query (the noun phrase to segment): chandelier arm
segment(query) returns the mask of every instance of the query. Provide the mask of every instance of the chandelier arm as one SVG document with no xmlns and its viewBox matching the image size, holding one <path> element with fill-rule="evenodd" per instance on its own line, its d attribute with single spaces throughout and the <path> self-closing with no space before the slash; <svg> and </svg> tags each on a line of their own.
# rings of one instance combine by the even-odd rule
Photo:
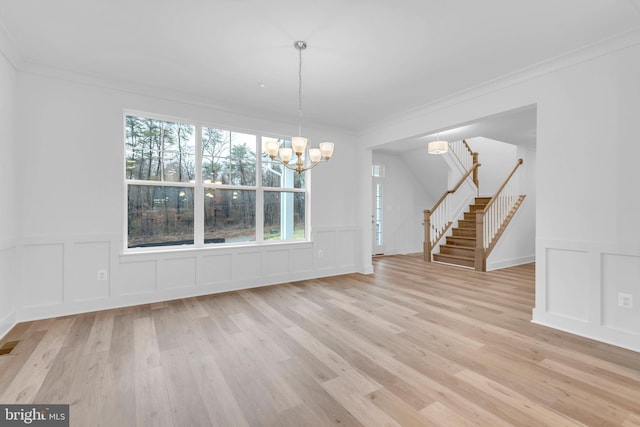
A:
<svg viewBox="0 0 640 427">
<path fill-rule="evenodd" d="M 292 165 L 288 163 L 286 163 L 279 159 L 274 159 L 277 161 L 288 169 L 299 173 L 312 169 L 321 163 L 327 162 L 327 160 L 323 159 L 317 162 L 314 162 L 304 167 L 298 167 L 298 165 Z"/>
</svg>

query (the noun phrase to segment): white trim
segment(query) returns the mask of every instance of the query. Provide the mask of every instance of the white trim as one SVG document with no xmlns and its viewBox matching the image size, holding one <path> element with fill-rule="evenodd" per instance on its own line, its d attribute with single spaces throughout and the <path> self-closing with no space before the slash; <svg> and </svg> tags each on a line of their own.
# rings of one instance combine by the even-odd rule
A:
<svg viewBox="0 0 640 427">
<path fill-rule="evenodd" d="M 234 280 L 222 286 L 218 284 L 207 284 L 194 287 L 158 290 L 154 292 L 137 293 L 111 297 L 107 299 L 101 298 L 91 299 L 47 305 L 22 307 L 15 318 L 19 322 L 30 321 L 62 316 L 140 305 L 206 295 L 213 295 L 228 292 L 269 286 L 296 281 L 309 280 L 321 277 L 327 277 L 354 273 L 353 268 L 343 267 L 323 270 L 321 276 L 314 272 L 310 272 L 270 277 L 266 280 L 257 284 L 255 279 Z"/>
<path fill-rule="evenodd" d="M 489 271 L 511 267 L 531 263 L 536 261 L 536 257 L 532 255 L 523 257 L 504 260 L 497 262 L 487 262 L 487 271 Z"/>
<path fill-rule="evenodd" d="M 640 334 L 622 331 L 606 327 L 602 325 L 594 325 L 578 320 L 552 313 L 546 313 L 536 308 L 533 311 L 532 323 L 539 325 L 566 332 L 583 337 L 623 348 L 637 352 L 640 352 Z"/>
<path fill-rule="evenodd" d="M 17 322 L 168 300 L 251 288 L 336 275 L 355 273 L 360 269 L 360 257 L 358 244 L 359 230 L 355 227 L 319 227 L 314 233 L 322 235 L 318 243 L 306 242 L 279 242 L 270 244 L 209 248 L 194 248 L 177 251 L 152 252 L 123 255 L 119 253 L 121 235 L 117 234 L 54 237 L 50 236 L 32 237 L 16 244 L 17 257 L 20 261 L 16 274 L 16 296 L 13 310 L 0 324 L 0 330 L 9 330 Z M 53 264 L 49 266 L 59 274 L 53 293 L 60 292 L 60 298 L 31 302 L 24 300 L 25 292 L 32 292 L 45 285 L 28 281 L 23 276 L 38 259 L 25 259 L 25 249 L 47 246 L 55 246 L 61 255 L 61 265 Z M 107 283 L 93 282 L 96 286 L 103 286 L 104 293 L 99 291 L 87 294 L 78 292 L 77 280 L 72 273 L 78 269 L 78 263 L 87 261 L 72 249 L 82 243 L 102 243 L 108 246 L 106 257 L 87 259 L 107 269 Z M 188 266 L 182 271 L 189 279 L 182 283 L 177 283 L 180 287 L 166 287 L 165 281 L 168 265 L 179 265 L 183 260 Z M 353 248 L 345 250 L 341 245 L 341 233 L 355 234 Z M 211 275 L 210 261 L 214 260 L 225 268 L 221 276 Z M 148 279 L 146 287 L 128 289 L 127 284 L 142 277 Z M 281 269 L 272 268 L 268 260 L 288 259 L 288 263 L 280 263 Z M 317 250 L 324 250 L 325 259 L 317 259 Z M 139 267 L 152 276 L 140 276 Z M 245 271 L 246 267 L 254 269 L 249 274 Z M 91 278 L 85 273 L 84 278 L 91 282 Z M 255 260 L 259 263 L 251 266 L 251 260 Z"/>
<path fill-rule="evenodd" d="M 613 313 L 616 308 L 605 306 L 605 301 L 614 299 L 612 295 L 607 293 L 615 290 L 607 289 L 603 267 L 603 255 L 640 257 L 640 244 L 617 244 L 609 242 L 591 241 L 575 241 L 554 239 L 536 238 L 536 286 L 535 305 L 532 322 L 617 346 L 640 352 L 640 333 L 629 330 L 625 330 L 603 322 L 603 316 L 607 313 Z M 583 285 L 584 294 L 580 296 L 580 302 L 586 306 L 586 316 L 582 319 L 567 313 L 552 311 L 549 306 L 548 283 L 549 268 L 547 259 L 549 251 L 566 251 L 583 254 L 583 267 L 587 272 L 588 281 Z M 640 280 L 639 276 L 631 280 Z"/>
</svg>

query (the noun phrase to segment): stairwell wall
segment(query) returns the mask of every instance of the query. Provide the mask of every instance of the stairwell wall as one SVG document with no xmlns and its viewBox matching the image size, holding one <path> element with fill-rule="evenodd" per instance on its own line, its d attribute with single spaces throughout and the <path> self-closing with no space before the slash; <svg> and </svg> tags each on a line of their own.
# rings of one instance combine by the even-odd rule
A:
<svg viewBox="0 0 640 427">
<path fill-rule="evenodd" d="M 518 174 L 520 193 L 527 196 L 487 259 L 487 270 L 493 270 L 510 266 L 528 263 L 535 261 L 536 211 L 536 152 L 523 147 L 516 147 L 515 158 L 523 158 Z M 515 165 L 515 160 L 509 168 L 509 173 Z"/>
</svg>

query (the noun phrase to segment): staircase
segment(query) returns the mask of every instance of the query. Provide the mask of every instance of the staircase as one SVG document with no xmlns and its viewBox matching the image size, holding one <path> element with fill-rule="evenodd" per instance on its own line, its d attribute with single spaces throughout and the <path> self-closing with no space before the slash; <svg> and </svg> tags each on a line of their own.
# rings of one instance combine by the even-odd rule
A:
<svg viewBox="0 0 640 427">
<path fill-rule="evenodd" d="M 476 211 L 483 210 L 492 198 L 490 197 L 476 197 L 473 204 L 470 204 L 462 219 L 458 220 L 458 225 L 452 229 L 452 235 L 446 237 L 446 243 L 440 246 L 440 253 L 434 253 L 433 256 L 434 261 L 466 267 L 475 268 L 476 236 Z"/>
<path fill-rule="evenodd" d="M 492 197 L 474 197 L 479 191 L 477 176 L 477 170 L 480 165 L 477 161 L 477 155 L 473 152 L 472 165 L 460 179 L 453 189 L 446 191 L 431 210 L 424 210 L 424 258 L 426 262 L 435 261 L 474 269 L 478 271 L 486 271 L 488 257 L 526 197 L 518 191 L 518 179 L 513 179 L 523 162 L 520 158 L 513 169 Z M 476 189 L 472 194 L 468 194 L 469 188 Z M 440 243 L 442 237 L 446 237 L 445 243 Z M 458 225 L 451 229 L 456 220 Z M 470 200 L 467 211 L 463 212 Z M 434 253 L 439 248 L 440 252 Z"/>
</svg>

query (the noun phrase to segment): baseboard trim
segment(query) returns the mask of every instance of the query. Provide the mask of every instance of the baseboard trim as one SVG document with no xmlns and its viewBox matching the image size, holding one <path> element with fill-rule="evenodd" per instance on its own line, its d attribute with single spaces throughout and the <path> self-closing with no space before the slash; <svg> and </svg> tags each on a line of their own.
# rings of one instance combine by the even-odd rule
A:
<svg viewBox="0 0 640 427">
<path fill-rule="evenodd" d="M 535 255 L 528 256 L 495 262 L 489 262 L 487 265 L 487 271 L 489 271 L 511 267 L 530 263 L 535 262 Z"/>
<path fill-rule="evenodd" d="M 4 339 L 4 338 L 17 324 L 16 317 L 17 319 L 16 313 L 12 312 L 4 318 L 0 320 L 0 340 Z"/>
<path fill-rule="evenodd" d="M 544 312 L 534 309 L 531 322 L 538 325 L 558 330 L 589 339 L 629 350 L 640 353 L 640 336 L 632 332 L 626 332 L 614 329 L 601 325 L 596 326 L 585 322 Z"/>
<path fill-rule="evenodd" d="M 357 273 L 355 266 L 327 269 L 293 275 L 272 277 L 265 280 L 247 279 L 240 281 L 234 281 L 226 283 L 203 284 L 196 286 L 161 290 L 154 292 L 148 292 L 77 301 L 73 301 L 57 304 L 21 307 L 15 317 L 18 322 L 41 320 L 56 317 L 86 313 L 160 302 L 236 291 L 294 282 L 348 274 Z"/>
</svg>

